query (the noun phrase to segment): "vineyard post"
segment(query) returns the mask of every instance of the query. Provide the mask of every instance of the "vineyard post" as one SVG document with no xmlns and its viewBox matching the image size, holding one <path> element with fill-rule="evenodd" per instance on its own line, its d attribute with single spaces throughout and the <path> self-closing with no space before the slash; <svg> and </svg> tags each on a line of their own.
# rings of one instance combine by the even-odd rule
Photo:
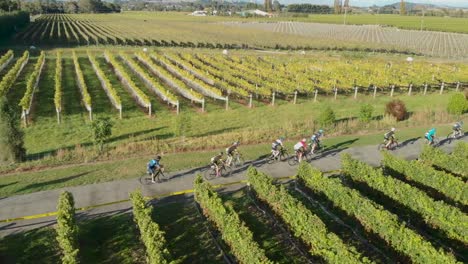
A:
<svg viewBox="0 0 468 264">
<path fill-rule="evenodd" d="M 315 89 L 314 94 L 314 102 L 316 102 L 318 93 L 318 91 L 319 90 Z"/>
<path fill-rule="evenodd" d="M 149 104 L 148 109 L 148 114 L 150 118 L 152 114 L 152 108 L 151 104 Z"/>
<path fill-rule="evenodd" d="M 460 87 L 460 83 L 458 80 L 456 87 L 456 92 L 458 92 Z"/>
<path fill-rule="evenodd" d="M 272 94 L 272 101 L 271 105 L 274 106 L 275 104 L 275 97 L 276 93 L 274 91 Z"/>
<path fill-rule="evenodd" d="M 122 105 L 119 109 L 119 119 L 122 119 Z"/>
<path fill-rule="evenodd" d="M 392 85 L 391 88 L 391 92 L 390 97 L 393 97 L 395 85 Z"/>
<path fill-rule="evenodd" d="M 297 100 L 297 89 L 294 93 L 294 102 L 292 103 L 296 104 Z"/>
<path fill-rule="evenodd" d="M 56 108 L 57 118 L 57 123 L 60 124 L 60 113 L 59 109 Z"/>
<path fill-rule="evenodd" d="M 424 85 L 424 95 L 426 95 L 427 91 L 428 85 L 426 82 Z"/>
<path fill-rule="evenodd" d="M 337 95 L 338 89 L 335 85 L 334 92 L 334 100 L 337 100 Z"/>
<path fill-rule="evenodd" d="M 176 106 L 176 110 L 177 116 L 179 114 L 180 110 L 179 106 L 179 102 L 178 100 Z"/>
<path fill-rule="evenodd" d="M 411 96 L 413 84 L 411 83 L 409 86 L 408 96 Z"/>
<path fill-rule="evenodd" d="M 202 112 L 205 112 L 205 100 L 203 97 L 202 104 Z"/>
<path fill-rule="evenodd" d="M 226 100 L 225 109 L 228 110 L 229 108 L 229 96 L 230 95 L 226 96 Z"/>
<path fill-rule="evenodd" d="M 443 93 L 445 85 L 445 82 L 442 82 L 440 90 L 440 94 L 444 94 Z"/>
<path fill-rule="evenodd" d="M 354 99 L 357 99 L 358 88 L 356 85 L 355 88 Z"/>
<path fill-rule="evenodd" d="M 89 114 L 89 118 L 91 122 L 93 120 L 92 115 L 92 110 L 90 107 Z"/>
<path fill-rule="evenodd" d="M 24 125 L 26 128 L 28 124 L 27 121 L 27 115 L 25 110 L 23 110 L 23 117 Z"/>
<path fill-rule="evenodd" d="M 251 93 L 249 96 L 249 108 L 252 108 L 252 100 L 253 96 Z"/>
<path fill-rule="evenodd" d="M 377 87 L 378 86 L 374 85 L 374 89 L 373 96 L 374 100 L 376 97 Z"/>
</svg>

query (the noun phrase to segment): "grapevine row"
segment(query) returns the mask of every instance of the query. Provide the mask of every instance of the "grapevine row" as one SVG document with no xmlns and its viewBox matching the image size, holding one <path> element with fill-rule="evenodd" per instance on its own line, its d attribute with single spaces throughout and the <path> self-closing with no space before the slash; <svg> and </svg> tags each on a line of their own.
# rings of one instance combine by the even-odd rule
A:
<svg viewBox="0 0 468 264">
<path fill-rule="evenodd" d="M 223 238 L 231 248 L 233 253 L 241 263 L 249 264 L 250 263 L 274 263 L 266 258 L 265 253 L 253 239 L 253 234 L 239 218 L 238 214 L 234 210 L 231 205 L 224 205 L 221 199 L 208 182 L 204 182 L 200 174 L 198 175 L 194 182 L 195 194 L 195 200 L 200 204 L 208 218 L 212 220 L 216 225 L 221 233 Z"/>
<path fill-rule="evenodd" d="M 468 143 L 461 141 L 459 142 L 458 142 L 456 146 L 452 155 L 459 158 L 468 159 Z"/>
<path fill-rule="evenodd" d="M 90 117 L 91 120 L 92 118 L 92 103 L 90 94 L 89 94 L 87 86 L 84 79 L 84 75 L 83 74 L 75 51 L 72 52 L 72 57 L 75 69 L 75 71 L 77 79 L 77 84 L 80 90 L 80 92 L 82 96 L 82 100 L 84 104 L 86 109 L 89 113 Z"/>
<path fill-rule="evenodd" d="M 208 83 L 213 85 L 218 86 L 226 92 L 230 90 L 231 93 L 237 94 L 240 96 L 246 97 L 249 95 L 247 91 L 242 88 L 242 83 L 237 83 L 238 79 L 228 75 L 224 75 L 220 72 L 215 69 L 210 67 L 195 59 L 192 55 L 188 54 L 184 56 L 180 54 L 177 54 L 177 58 L 181 60 L 177 60 L 171 57 L 174 60 L 179 64 L 183 65 L 182 68 L 189 69 L 194 72 L 194 75 L 202 76 L 201 79 Z M 212 79 L 213 83 L 211 80 L 206 80 L 206 76 Z M 189 63 L 192 67 L 185 65 L 185 63 Z"/>
<path fill-rule="evenodd" d="M 107 61 L 107 62 L 111 64 L 116 74 L 124 85 L 125 85 L 132 94 L 137 101 L 137 103 L 143 107 L 148 108 L 148 112 L 151 117 L 151 102 L 149 98 L 142 90 L 138 88 L 126 71 L 121 63 L 117 61 L 117 60 L 113 54 L 107 51 L 105 51 L 104 55 Z"/>
<path fill-rule="evenodd" d="M 466 206 L 468 205 L 468 185 L 460 179 L 446 173 L 435 170 L 418 161 L 407 161 L 387 153 L 383 153 L 384 157 L 383 161 L 383 165 L 403 175 L 409 179 L 435 189 L 449 198 Z"/>
<path fill-rule="evenodd" d="M 392 214 L 363 196 L 357 191 L 344 186 L 336 179 L 331 179 L 326 177 L 317 169 L 306 163 L 301 163 L 298 172 L 298 177 L 309 189 L 324 195 L 337 207 L 344 211 L 349 215 L 355 218 L 363 225 L 366 230 L 370 230 L 384 240 L 391 246 L 399 252 L 407 256 L 415 263 L 457 263 L 454 257 L 442 251 L 436 250 L 431 244 L 418 234 L 399 222 L 398 216 Z"/>
<path fill-rule="evenodd" d="M 57 228 L 56 226 L 57 237 L 56 238 L 61 249 L 62 257 L 62 263 L 71 264 L 75 264 L 79 263 L 78 227 L 76 223 L 75 214 L 75 207 L 73 195 L 69 192 L 65 191 L 60 194 L 60 195 L 57 207 Z"/>
<path fill-rule="evenodd" d="M 106 93 L 112 104 L 116 109 L 120 111 L 120 117 L 122 113 L 122 106 L 121 99 L 117 92 L 112 85 L 110 81 L 102 70 L 100 65 L 98 61 L 96 60 L 95 56 L 88 51 L 87 53 L 89 61 L 90 61 L 93 68 L 100 82 L 102 87 Z"/>
<path fill-rule="evenodd" d="M 154 74 L 168 85 L 176 90 L 183 96 L 190 100 L 198 102 L 204 104 L 204 99 L 202 95 L 191 89 L 187 89 L 185 84 L 181 81 L 176 78 L 169 73 L 162 67 L 156 64 L 152 61 L 151 57 L 145 53 L 141 52 L 136 53 L 137 59 L 149 68 L 153 74 Z"/>
<path fill-rule="evenodd" d="M 8 50 L 8 52 L 3 55 L 0 59 L 0 72 L 6 67 L 7 67 L 14 57 L 14 54 L 12 50 Z"/>
<path fill-rule="evenodd" d="M 24 67 L 28 62 L 29 58 L 29 52 L 25 50 L 22 57 L 17 60 L 15 64 L 3 77 L 0 83 L 0 96 L 6 95 L 11 87 L 12 86 Z"/>
<path fill-rule="evenodd" d="M 120 55 L 124 62 L 131 68 L 134 73 L 140 77 L 140 79 L 144 81 L 151 90 L 161 98 L 174 106 L 178 106 L 179 102 L 176 96 L 168 90 L 156 79 L 151 76 L 137 63 L 129 56 L 122 52 Z"/>
<path fill-rule="evenodd" d="M 151 206 L 147 206 L 145 201 L 140 191 L 137 190 L 131 193 L 130 196 L 132 202 L 133 210 L 134 220 L 137 225 L 140 232 L 140 238 L 145 246 L 148 259 L 148 263 L 153 264 L 163 264 L 170 263 L 170 255 L 168 249 L 166 248 L 167 244 L 164 236 L 164 232 L 160 230 L 159 225 L 152 220 L 152 215 L 153 209 Z"/>
<path fill-rule="evenodd" d="M 178 78 L 184 81 L 187 85 L 201 93 L 212 98 L 222 100 L 226 100 L 226 98 L 222 96 L 222 92 L 215 88 L 209 86 L 200 80 L 195 77 L 195 76 L 184 70 L 182 70 L 176 66 L 173 66 L 170 60 L 163 56 L 157 56 L 153 53 L 150 57 L 157 61 L 169 72 Z"/>
<path fill-rule="evenodd" d="M 444 231 L 448 237 L 459 240 L 464 243 L 468 243 L 468 215 L 464 214 L 458 209 L 448 205 L 440 201 L 435 201 L 423 192 L 403 182 L 392 177 L 388 177 L 383 175 L 381 170 L 377 170 L 362 162 L 352 159 L 350 154 L 342 155 L 342 166 L 345 173 L 355 181 L 364 183 L 394 200 L 408 207 L 422 216 L 424 220 L 428 225 L 437 227 Z"/>
<path fill-rule="evenodd" d="M 29 114 L 33 99 L 35 90 L 39 82 L 40 77 L 45 61 L 45 52 L 41 51 L 40 55 L 34 67 L 33 71 L 29 76 L 27 81 L 26 90 L 24 95 L 19 104 L 22 108 L 24 119 Z"/>
<path fill-rule="evenodd" d="M 278 186 L 274 185 L 271 178 L 251 167 L 248 172 L 248 181 L 254 189 L 260 199 L 266 201 L 271 207 L 289 226 L 295 235 L 304 241 L 310 248 L 311 254 L 321 256 L 329 263 L 350 263 L 371 262 L 364 258 L 351 246 L 346 245 L 338 236 L 328 231 L 325 225 L 320 218 L 311 212 L 300 202 L 288 193 L 284 186 Z"/>
</svg>

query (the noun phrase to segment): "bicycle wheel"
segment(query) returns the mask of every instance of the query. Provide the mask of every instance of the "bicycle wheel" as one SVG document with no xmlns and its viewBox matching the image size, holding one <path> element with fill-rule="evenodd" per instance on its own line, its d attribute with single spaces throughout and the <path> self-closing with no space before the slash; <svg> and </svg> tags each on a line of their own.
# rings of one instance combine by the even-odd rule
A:
<svg viewBox="0 0 468 264">
<path fill-rule="evenodd" d="M 221 177 L 227 177 L 231 175 L 232 174 L 232 170 L 231 167 L 227 166 L 223 166 L 223 168 L 221 170 Z"/>
<path fill-rule="evenodd" d="M 213 168 L 209 168 L 209 169 L 205 171 L 204 176 L 205 180 L 209 180 L 207 181 L 214 179 L 216 176 L 216 170 Z"/>
<path fill-rule="evenodd" d="M 290 166 L 294 166 L 298 164 L 299 163 L 298 160 L 297 155 L 292 155 L 292 156 L 288 158 L 288 163 Z"/>
<path fill-rule="evenodd" d="M 273 155 L 274 154 L 270 154 L 267 158 L 265 158 L 264 162 L 270 164 L 274 163 L 276 160 Z"/>
<path fill-rule="evenodd" d="M 382 143 L 380 145 L 379 143 L 377 150 L 378 148 L 378 152 L 379 151 L 387 149 L 385 148 L 386 144 Z"/>
<path fill-rule="evenodd" d="M 240 167 L 244 165 L 245 161 L 243 157 L 239 155 L 240 156 L 237 156 L 233 162 L 235 167 Z"/>
<path fill-rule="evenodd" d="M 290 157 L 289 153 L 287 151 L 283 151 L 285 152 L 280 153 L 279 158 L 279 160 L 283 162 L 288 160 Z"/>
<path fill-rule="evenodd" d="M 152 184 L 152 180 L 151 175 L 145 174 L 139 178 L 139 180 L 140 184 L 145 185 L 150 185 Z"/>
</svg>

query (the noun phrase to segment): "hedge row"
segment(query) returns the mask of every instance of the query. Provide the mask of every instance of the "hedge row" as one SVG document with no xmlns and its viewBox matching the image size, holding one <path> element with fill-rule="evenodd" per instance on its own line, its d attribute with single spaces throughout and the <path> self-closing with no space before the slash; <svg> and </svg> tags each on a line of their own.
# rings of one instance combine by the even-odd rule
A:
<svg viewBox="0 0 468 264">
<path fill-rule="evenodd" d="M 153 207 L 147 206 L 141 192 L 138 190 L 131 193 L 130 196 L 132 202 L 133 210 L 134 220 L 138 227 L 140 232 L 140 237 L 142 241 L 146 248 L 147 258 L 147 262 L 151 264 L 160 264 L 173 263 L 169 260 L 171 259 L 168 249 L 166 248 L 167 244 L 164 236 L 164 232 L 160 230 L 159 225 L 152 220 L 152 213 Z"/>
<path fill-rule="evenodd" d="M 204 210 L 205 215 L 215 223 L 221 233 L 223 238 L 231 248 L 233 253 L 241 263 L 249 264 L 258 263 L 273 263 L 265 257 L 265 253 L 253 239 L 253 234 L 239 218 L 237 214 L 230 205 L 225 206 L 220 198 L 208 182 L 204 182 L 200 174 L 198 175 L 194 182 L 195 194 L 195 198 Z"/>
<path fill-rule="evenodd" d="M 326 226 L 319 217 L 315 215 L 310 211 L 300 202 L 288 193 L 286 189 L 282 185 L 278 186 L 274 185 L 272 179 L 265 174 L 258 171 L 251 166 L 248 171 L 248 181 L 255 190 L 259 198 L 268 203 L 275 212 L 288 225 L 295 236 L 303 240 L 310 248 L 310 254 L 322 256 L 328 263 L 370 263 L 371 261 L 361 256 L 354 247 L 347 245 L 336 235 L 328 231 Z"/>
<path fill-rule="evenodd" d="M 75 213 L 74 200 L 72 194 L 69 192 L 65 191 L 60 194 L 57 209 L 57 226 L 56 230 L 57 234 L 57 240 L 62 251 L 62 264 L 73 264 L 78 263 L 78 256 L 79 252 L 77 240 L 78 236 L 78 228 L 76 224 L 75 217 Z"/>
<path fill-rule="evenodd" d="M 382 193 L 391 199 L 411 209 L 421 215 L 425 222 L 430 226 L 437 227 L 446 233 L 448 237 L 458 240 L 464 243 L 468 243 L 468 216 L 456 208 L 448 205 L 441 201 L 435 201 L 424 192 L 405 183 L 397 179 L 383 175 L 382 170 L 374 168 L 360 161 L 352 159 L 349 154 L 342 155 L 342 166 L 344 173 L 355 181 L 365 183 L 370 187 Z"/>
</svg>

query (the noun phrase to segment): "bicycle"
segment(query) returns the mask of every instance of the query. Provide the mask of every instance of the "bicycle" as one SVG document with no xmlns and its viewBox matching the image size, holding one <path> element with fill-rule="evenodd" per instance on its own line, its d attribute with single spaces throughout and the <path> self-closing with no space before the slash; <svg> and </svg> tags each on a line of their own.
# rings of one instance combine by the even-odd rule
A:
<svg viewBox="0 0 468 264">
<path fill-rule="evenodd" d="M 400 146 L 398 141 L 397 139 L 393 139 L 389 146 L 387 148 L 388 140 L 384 140 L 384 142 L 378 145 L 378 149 L 379 151 L 384 150 L 389 150 L 391 151 L 396 149 Z"/>
<path fill-rule="evenodd" d="M 438 138 L 434 137 L 432 143 L 432 144 L 428 145 L 434 147 L 438 147 L 440 142 Z M 424 143 L 427 145 L 429 144 L 429 141 L 426 136 L 425 139 Z"/>
<path fill-rule="evenodd" d="M 288 164 L 291 166 L 297 165 L 299 162 L 299 151 L 295 151 L 295 154 L 291 156 L 288 160 Z M 309 150 L 304 150 L 306 151 L 302 151 L 302 160 L 307 160 L 307 157 L 310 152 L 311 155 L 311 151 Z"/>
<path fill-rule="evenodd" d="M 237 151 L 235 151 L 232 157 L 228 157 L 228 158 L 226 161 L 226 165 L 230 167 L 233 165 L 235 166 L 233 167 L 240 167 L 244 165 L 245 161 L 245 160 L 242 155 L 242 154 Z"/>
<path fill-rule="evenodd" d="M 163 165 L 161 165 L 160 168 L 155 173 L 154 177 L 156 181 L 153 183 L 160 183 L 161 181 L 161 179 L 168 179 L 164 173 L 164 169 L 165 170 Z M 148 185 L 153 184 L 152 179 L 152 175 L 149 173 L 142 175 L 139 180 L 142 185 Z"/>
<path fill-rule="evenodd" d="M 217 177 L 221 177 L 230 176 L 232 172 L 232 171 L 231 167 L 227 166 L 226 162 L 224 161 L 223 160 L 219 166 L 219 176 L 217 176 L 216 168 L 215 166 L 210 164 L 208 168 L 203 175 L 206 180 L 211 180 Z"/>
<path fill-rule="evenodd" d="M 280 161 L 284 162 L 284 161 L 288 160 L 289 156 L 289 155 L 288 151 L 284 148 L 282 148 L 278 151 L 280 152 L 276 155 L 275 156 L 272 152 L 265 160 L 265 162 L 269 164 L 276 163 L 274 162 Z"/>
<path fill-rule="evenodd" d="M 463 131 L 461 129 L 459 130 L 455 130 L 448 134 L 446 138 L 449 143 L 453 142 L 452 141 L 452 140 L 456 140 L 462 138 L 464 135 Z"/>
</svg>

